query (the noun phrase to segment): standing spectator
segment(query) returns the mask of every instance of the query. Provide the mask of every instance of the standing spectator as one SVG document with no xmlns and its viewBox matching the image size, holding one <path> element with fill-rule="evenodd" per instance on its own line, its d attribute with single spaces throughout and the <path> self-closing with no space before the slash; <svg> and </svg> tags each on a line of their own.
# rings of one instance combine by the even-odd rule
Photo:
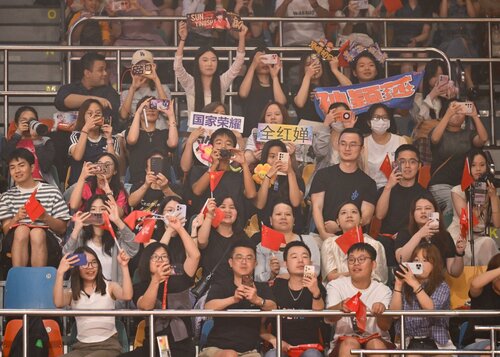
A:
<svg viewBox="0 0 500 357">
<path fill-rule="evenodd" d="M 304 267 L 311 264 L 311 252 L 308 246 L 302 242 L 296 241 L 287 244 L 283 253 L 283 257 L 289 274 L 289 278 L 280 278 L 276 279 L 272 288 L 278 309 L 291 309 L 320 311 L 324 309 L 325 305 L 324 299 L 326 292 L 321 284 L 318 284 L 318 280 L 314 277 L 309 276 L 304 273 Z M 282 338 L 282 349 L 285 353 L 292 350 L 296 346 L 303 344 L 313 344 L 320 345 L 319 337 L 320 323 L 321 319 L 317 317 L 304 318 L 300 317 L 286 317 L 281 320 L 283 333 Z M 272 326 L 272 332 L 261 333 L 262 339 L 272 344 L 274 348 L 265 353 L 265 357 L 272 357 L 276 356 L 276 326 L 275 319 L 269 319 Z M 320 357 L 324 356 L 321 352 L 312 347 L 302 353 L 300 357 Z"/>
<path fill-rule="evenodd" d="M 120 98 L 121 102 L 120 111 L 120 116 L 122 120 L 127 121 L 133 118 L 132 114 L 134 108 L 138 108 L 139 101 L 145 97 L 151 97 L 161 99 L 170 100 L 171 96 L 169 88 L 165 85 L 161 83 L 157 73 L 157 65 L 154 61 L 153 54 L 149 51 L 142 49 L 137 51 L 133 54 L 131 63 L 132 67 L 137 66 L 142 66 L 151 65 L 151 73 L 147 73 L 135 75 L 131 69 L 132 82 L 128 90 L 122 91 Z M 166 116 L 160 112 L 160 118 L 156 122 L 156 129 L 166 129 L 168 122 Z"/>
<path fill-rule="evenodd" d="M 256 310 L 269 311 L 277 308 L 272 292 L 267 283 L 252 282 L 253 272 L 256 265 L 256 257 L 255 248 L 250 241 L 241 240 L 234 245 L 228 261 L 234 276 L 230 279 L 214 279 L 210 288 L 205 305 L 205 309 L 220 311 L 225 310 Z M 239 318 L 223 317 L 214 317 L 214 324 L 208 336 L 206 347 L 200 352 L 200 357 L 232 356 L 236 355 L 244 357 L 261 357 L 257 349 L 260 339 L 260 318 L 243 317 Z"/>
<path fill-rule="evenodd" d="M 329 310 L 340 310 L 344 312 L 351 312 L 346 305 L 348 300 L 361 291 L 360 300 L 374 316 L 366 318 L 366 328 L 362 332 L 353 317 L 329 317 L 325 319 L 331 323 L 336 322 L 335 335 L 332 343 L 334 348 L 329 356 L 354 357 L 350 352 L 353 349 L 390 349 L 394 346 L 390 341 L 389 329 L 391 325 L 391 318 L 380 315 L 389 307 L 391 296 L 391 290 L 385 285 L 372 279 L 372 272 L 376 267 L 376 252 L 372 246 L 366 243 L 356 243 L 349 248 L 347 261 L 350 276 L 346 276 L 329 282 L 326 287 L 327 293 L 327 300 L 326 305 Z M 360 342 L 365 332 L 369 337 Z"/>
<path fill-rule="evenodd" d="M 70 217 L 68 209 L 58 188 L 42 182 L 35 181 L 32 175 L 35 161 L 33 153 L 24 148 L 18 148 L 11 152 L 7 160 L 10 175 L 16 185 L 0 196 L 0 219 L 5 237 L 2 243 L 2 249 L 5 255 L 1 260 L 6 261 L 9 252 L 12 260 L 12 266 L 29 266 L 37 267 L 51 265 L 57 265 L 61 252 L 59 236 L 64 235 Z M 35 197 L 43 207 L 45 211 L 40 217 L 33 221 L 28 215 L 25 205 L 29 198 L 36 190 Z"/>
<path fill-rule="evenodd" d="M 341 205 L 346 202 L 352 202 L 361 208 L 361 225 L 366 225 L 370 222 L 374 212 L 376 200 L 376 185 L 374 181 L 359 168 L 358 163 L 363 144 L 363 137 L 359 130 L 352 128 L 348 128 L 343 130 L 339 138 L 340 158 L 340 164 L 321 169 L 316 173 L 311 186 L 312 213 L 315 225 L 321 238 L 325 240 L 340 230 L 339 223 L 335 222 L 336 214 L 339 210 Z"/>
<path fill-rule="evenodd" d="M 338 23 L 338 27 L 337 36 L 341 38 L 345 37 L 351 41 L 355 41 L 359 43 L 362 43 L 367 46 L 379 40 L 380 36 L 378 32 L 383 29 L 376 23 L 363 21 L 361 22 L 348 22 Z M 343 6 L 334 13 L 334 17 L 366 18 L 373 17 L 379 17 L 380 11 L 380 4 L 376 9 L 373 5 L 369 4 L 367 9 L 360 9 L 358 1 L 348 0 L 340 0 Z"/>
</svg>

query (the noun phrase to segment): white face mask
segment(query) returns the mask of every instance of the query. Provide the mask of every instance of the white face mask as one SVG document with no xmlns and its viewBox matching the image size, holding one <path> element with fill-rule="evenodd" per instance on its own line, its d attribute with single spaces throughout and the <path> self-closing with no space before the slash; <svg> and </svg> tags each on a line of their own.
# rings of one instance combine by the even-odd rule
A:
<svg viewBox="0 0 500 357">
<path fill-rule="evenodd" d="M 374 133 L 378 134 L 382 134 L 386 132 L 389 129 L 390 125 L 390 121 L 388 120 L 372 120 L 370 121 L 371 125 L 371 129 Z"/>
<path fill-rule="evenodd" d="M 344 126 L 343 122 L 339 121 L 335 121 L 335 122 L 330 123 L 330 128 L 337 132 L 341 132 L 344 128 Z"/>
</svg>

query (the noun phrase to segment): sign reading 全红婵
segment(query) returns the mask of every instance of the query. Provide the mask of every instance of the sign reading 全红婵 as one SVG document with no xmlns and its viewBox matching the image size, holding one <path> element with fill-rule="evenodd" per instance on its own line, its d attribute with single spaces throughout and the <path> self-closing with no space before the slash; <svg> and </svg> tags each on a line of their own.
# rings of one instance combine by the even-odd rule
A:
<svg viewBox="0 0 500 357">
<path fill-rule="evenodd" d="M 220 128 L 224 128 L 237 131 L 241 133 L 243 132 L 244 122 L 244 117 L 239 116 L 216 114 L 211 113 L 191 112 L 188 122 L 188 128 L 194 128 L 203 127 L 204 129 L 211 130 L 215 130 Z"/>
<path fill-rule="evenodd" d="M 312 145 L 312 141 L 313 133 L 311 126 L 289 125 L 279 124 L 275 124 L 259 123 L 258 125 L 257 136 L 256 140 L 259 142 L 266 142 L 272 140 L 280 140 L 286 142 L 292 142 L 296 144 Z"/>
</svg>

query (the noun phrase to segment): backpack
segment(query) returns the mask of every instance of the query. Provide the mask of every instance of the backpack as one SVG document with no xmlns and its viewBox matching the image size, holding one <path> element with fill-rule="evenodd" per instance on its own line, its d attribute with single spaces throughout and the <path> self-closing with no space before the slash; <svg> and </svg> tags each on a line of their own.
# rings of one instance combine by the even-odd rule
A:
<svg viewBox="0 0 500 357">
<path fill-rule="evenodd" d="M 48 357 L 49 353 L 49 338 L 41 317 L 28 317 L 28 338 L 27 355 L 31 357 Z M 19 357 L 23 356 L 23 330 L 20 328 L 13 341 L 10 352 L 10 357 Z"/>
</svg>

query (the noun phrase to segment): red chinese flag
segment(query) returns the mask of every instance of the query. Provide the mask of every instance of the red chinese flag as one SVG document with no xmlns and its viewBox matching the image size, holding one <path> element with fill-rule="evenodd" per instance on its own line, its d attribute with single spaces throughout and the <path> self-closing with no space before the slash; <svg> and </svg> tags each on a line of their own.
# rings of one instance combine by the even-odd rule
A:
<svg viewBox="0 0 500 357">
<path fill-rule="evenodd" d="M 352 245 L 359 242 L 364 242 L 364 238 L 363 234 L 362 229 L 359 225 L 346 232 L 337 238 L 335 241 L 337 244 L 346 255 L 348 253 L 347 252 Z"/>
<path fill-rule="evenodd" d="M 366 314 L 366 305 L 362 302 L 360 298 L 362 294 L 359 292 L 352 297 L 343 305 L 349 310 L 356 313 L 356 321 L 358 328 L 364 331 L 366 330 L 366 323 L 367 319 Z"/>
<path fill-rule="evenodd" d="M 391 13 L 395 12 L 404 6 L 403 5 L 401 1 L 402 0 L 383 0 L 384 5 L 387 11 L 387 12 Z"/>
<path fill-rule="evenodd" d="M 216 171 L 208 173 L 210 174 L 210 191 L 213 192 L 214 192 L 221 179 L 224 174 L 224 171 Z"/>
<path fill-rule="evenodd" d="M 32 193 L 29 198 L 25 203 L 25 207 L 27 214 L 33 223 L 34 222 L 35 222 L 39 217 L 45 213 L 45 209 L 44 208 L 41 204 L 36 198 L 37 189 L 35 189 Z"/>
<path fill-rule="evenodd" d="M 213 228 L 217 228 L 220 224 L 224 218 L 224 212 L 219 208 L 217 206 L 214 212 L 214 216 L 212 220 L 211 225 Z M 208 211 L 207 206 L 205 205 L 202 211 L 202 215 L 203 214 L 205 218 Z"/>
<path fill-rule="evenodd" d="M 379 169 L 382 171 L 388 180 L 392 172 L 392 168 L 390 159 L 388 154 L 387 153 Z"/>
<path fill-rule="evenodd" d="M 152 213 L 148 211 L 143 211 L 135 210 L 137 211 L 132 211 L 123 221 L 131 230 L 135 229 L 136 225 L 138 219 L 152 215 Z"/>
<path fill-rule="evenodd" d="M 460 222 L 460 229 L 461 235 L 464 239 L 467 235 L 468 227 L 468 220 L 467 213 L 464 207 L 461 209 Z"/>
<path fill-rule="evenodd" d="M 284 234 L 262 224 L 261 237 L 261 244 L 262 246 L 274 251 L 278 251 L 281 245 L 282 244 L 286 244 L 285 238 Z"/>
<path fill-rule="evenodd" d="M 349 64 L 343 55 L 345 51 L 347 51 L 349 48 L 350 42 L 349 40 L 345 42 L 339 49 L 338 61 L 340 66 L 345 68 L 349 67 Z"/>
<path fill-rule="evenodd" d="M 109 216 L 107 212 L 103 212 L 102 215 L 104 223 L 103 224 L 101 227 L 103 229 L 108 231 L 116 241 L 116 236 L 113 228 L 110 221 Z"/>
<path fill-rule="evenodd" d="M 470 168 L 468 158 L 466 158 L 464 165 L 462 177 L 461 184 L 462 191 L 465 191 L 474 181 L 474 180 L 470 172 Z"/>
<path fill-rule="evenodd" d="M 140 243 L 147 243 L 151 240 L 156 222 L 156 219 L 146 218 L 143 222 L 142 228 L 136 235 L 134 239 L 135 242 Z"/>
</svg>

